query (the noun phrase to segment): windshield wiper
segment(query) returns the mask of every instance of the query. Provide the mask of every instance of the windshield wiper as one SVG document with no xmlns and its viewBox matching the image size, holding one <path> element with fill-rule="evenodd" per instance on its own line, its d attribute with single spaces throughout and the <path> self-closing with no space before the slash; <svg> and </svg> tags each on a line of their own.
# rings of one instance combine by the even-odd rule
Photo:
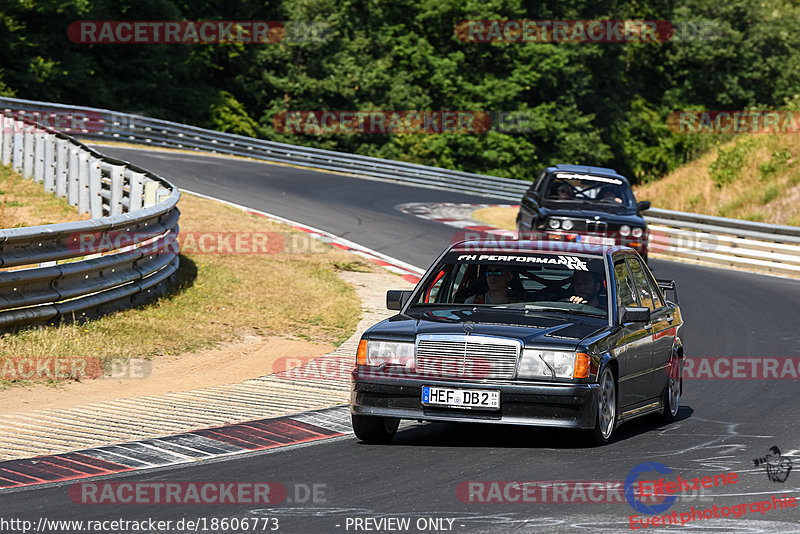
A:
<svg viewBox="0 0 800 534">
<path fill-rule="evenodd" d="M 526 312 L 531 311 L 538 311 L 551 312 L 573 314 L 590 316 L 603 318 L 605 316 L 601 314 L 584 311 L 568 308 L 550 307 L 546 306 L 526 305 L 524 309 Z"/>
</svg>

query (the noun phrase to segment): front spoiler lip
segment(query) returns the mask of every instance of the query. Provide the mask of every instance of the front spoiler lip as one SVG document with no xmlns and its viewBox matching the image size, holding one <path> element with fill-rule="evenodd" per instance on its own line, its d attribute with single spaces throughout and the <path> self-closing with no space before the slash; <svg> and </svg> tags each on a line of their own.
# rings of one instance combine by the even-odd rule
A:
<svg viewBox="0 0 800 534">
<path fill-rule="evenodd" d="M 498 389 L 507 394 L 534 395 L 542 395 L 555 397 L 566 396 L 578 396 L 587 395 L 589 390 L 600 388 L 597 383 L 576 383 L 535 381 L 525 382 L 518 380 L 498 380 L 488 381 L 466 380 L 417 377 L 411 378 L 385 378 L 372 375 L 363 377 L 354 372 L 351 381 L 355 389 L 362 388 L 419 388 L 423 386 L 434 386 L 459 389 Z"/>
<path fill-rule="evenodd" d="M 562 420 L 532 417 L 512 417 L 508 416 L 486 417 L 477 417 L 466 414 L 434 414 L 416 410 L 408 410 L 389 408 L 351 406 L 351 414 L 390 417 L 402 419 L 444 422 L 488 423 L 514 425 L 552 427 L 579 429 L 591 427 L 580 420 Z"/>
<path fill-rule="evenodd" d="M 594 383 L 570 384 L 501 382 L 451 381 L 416 379 L 370 380 L 360 379 L 355 376 L 352 381 L 350 410 L 352 414 L 368 415 L 432 421 L 464 422 L 573 428 L 593 428 L 594 416 L 599 385 Z M 501 411 L 474 411 L 422 406 L 418 396 L 422 385 L 462 389 L 492 389 L 501 391 Z M 357 402 L 358 398 L 366 400 L 366 396 L 384 398 L 388 402 Z M 570 411 L 572 417 L 556 417 L 554 413 L 566 410 Z M 391 399 L 397 399 L 396 405 L 392 406 Z"/>
</svg>

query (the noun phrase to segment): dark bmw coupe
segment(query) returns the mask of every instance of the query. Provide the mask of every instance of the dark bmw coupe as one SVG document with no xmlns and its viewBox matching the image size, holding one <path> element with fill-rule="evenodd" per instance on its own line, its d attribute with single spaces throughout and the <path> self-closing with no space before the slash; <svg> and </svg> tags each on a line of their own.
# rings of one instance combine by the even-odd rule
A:
<svg viewBox="0 0 800 534">
<path fill-rule="evenodd" d="M 517 231 L 520 239 L 552 240 L 607 245 L 624 245 L 635 249 L 647 260 L 648 231 L 642 212 L 650 208 L 649 201 L 637 202 L 628 179 L 609 168 L 568 165 L 558 165 L 544 170 L 522 198 L 517 219 Z"/>
<path fill-rule="evenodd" d="M 684 352 L 680 337 L 682 322 L 674 281 L 656 281 L 640 256 L 632 248 L 568 243 L 466 241 L 448 247 L 412 291 L 388 291 L 387 307 L 399 313 L 366 330 L 359 345 L 356 366 L 352 374 L 351 413 L 355 436 L 366 442 L 389 442 L 395 434 L 401 419 L 512 424 L 563 427 L 583 430 L 594 444 L 607 443 L 619 423 L 654 412 L 671 422 L 677 415 L 681 393 Z M 664 291 L 672 292 L 672 300 L 667 300 Z"/>
</svg>

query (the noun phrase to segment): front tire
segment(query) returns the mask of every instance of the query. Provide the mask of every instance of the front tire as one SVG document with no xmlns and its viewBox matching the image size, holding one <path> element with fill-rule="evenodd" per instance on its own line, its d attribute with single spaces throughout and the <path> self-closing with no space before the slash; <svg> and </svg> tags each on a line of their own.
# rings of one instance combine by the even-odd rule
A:
<svg viewBox="0 0 800 534">
<path fill-rule="evenodd" d="M 399 425 L 400 419 L 387 417 L 351 414 L 351 420 L 353 429 L 356 436 L 360 440 L 369 443 L 385 444 L 390 442 L 396 433 Z"/>
<path fill-rule="evenodd" d="M 609 367 L 605 367 L 600 378 L 600 391 L 594 429 L 590 433 L 589 440 L 591 444 L 600 446 L 608 443 L 611 441 L 617 422 L 617 406 L 616 381 L 614 375 Z"/>
</svg>

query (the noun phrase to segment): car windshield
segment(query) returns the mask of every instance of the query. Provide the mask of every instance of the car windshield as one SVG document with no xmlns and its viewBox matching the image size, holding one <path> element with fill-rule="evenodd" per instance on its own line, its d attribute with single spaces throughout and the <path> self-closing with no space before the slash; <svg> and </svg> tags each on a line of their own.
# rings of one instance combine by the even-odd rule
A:
<svg viewBox="0 0 800 534">
<path fill-rule="evenodd" d="M 544 198 L 548 201 L 564 201 L 600 203 L 612 206 L 619 206 L 632 207 L 635 202 L 629 185 L 621 180 L 612 177 L 594 176 L 585 174 L 563 173 L 556 173 L 547 186 Z"/>
<path fill-rule="evenodd" d="M 437 268 L 433 277 L 429 277 L 424 285 L 419 290 L 412 305 L 447 305 L 515 308 L 529 312 L 549 312 L 576 313 L 603 317 L 607 317 L 607 294 L 603 259 L 582 256 L 524 252 L 511 254 L 493 253 L 449 253 Z"/>
</svg>

